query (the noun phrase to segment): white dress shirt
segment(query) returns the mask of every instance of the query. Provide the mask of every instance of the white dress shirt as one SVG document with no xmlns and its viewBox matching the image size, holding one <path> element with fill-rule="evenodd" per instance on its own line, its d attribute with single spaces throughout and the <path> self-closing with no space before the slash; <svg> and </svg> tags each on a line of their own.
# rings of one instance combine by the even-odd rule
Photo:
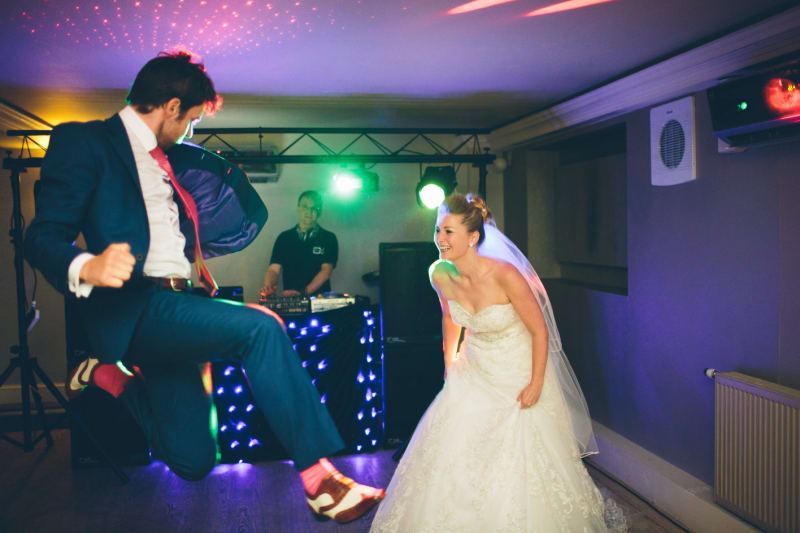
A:
<svg viewBox="0 0 800 533">
<path fill-rule="evenodd" d="M 150 245 L 143 269 L 145 276 L 191 278 L 191 265 L 184 254 L 185 238 L 180 229 L 178 206 L 173 199 L 173 190 L 166 172 L 159 165 L 149 152 L 158 145 L 155 135 L 130 106 L 126 106 L 119 113 L 130 141 L 140 182 L 149 225 Z M 79 275 L 84 264 L 94 256 L 89 253 L 83 253 L 76 257 L 70 265 L 68 272 L 68 288 L 79 297 L 87 297 L 94 286 L 80 280 Z"/>
</svg>

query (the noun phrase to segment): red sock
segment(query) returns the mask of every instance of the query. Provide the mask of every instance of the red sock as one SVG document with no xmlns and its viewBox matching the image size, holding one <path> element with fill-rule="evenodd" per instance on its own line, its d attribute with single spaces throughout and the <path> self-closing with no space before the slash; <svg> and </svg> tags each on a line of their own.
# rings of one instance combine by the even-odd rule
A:
<svg viewBox="0 0 800 533">
<path fill-rule="evenodd" d="M 317 490 L 323 479 L 331 473 L 337 471 L 333 466 L 326 458 L 322 458 L 316 463 L 310 467 L 300 472 L 300 476 L 307 493 L 314 494 Z"/>
<path fill-rule="evenodd" d="M 92 374 L 92 380 L 96 386 L 107 392 L 116 398 L 121 395 L 125 387 L 132 377 L 126 374 L 115 364 L 98 364 L 95 368 Z"/>
</svg>

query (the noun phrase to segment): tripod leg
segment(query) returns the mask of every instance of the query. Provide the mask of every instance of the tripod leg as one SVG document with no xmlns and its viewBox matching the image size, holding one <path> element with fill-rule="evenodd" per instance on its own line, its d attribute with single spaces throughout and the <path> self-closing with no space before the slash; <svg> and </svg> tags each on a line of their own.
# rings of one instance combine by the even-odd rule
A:
<svg viewBox="0 0 800 533">
<path fill-rule="evenodd" d="M 19 366 L 19 357 L 13 357 L 10 362 L 8 366 L 0 377 L 0 386 L 2 386 L 15 369 Z"/>
<path fill-rule="evenodd" d="M 45 413 L 41 396 L 38 389 L 38 385 L 36 381 L 36 376 L 32 373 L 30 380 L 30 388 L 39 416 L 40 422 L 42 427 L 42 431 L 45 436 L 47 444 L 47 448 L 51 448 L 53 445 L 53 440 Z"/>
<path fill-rule="evenodd" d="M 32 425 L 30 407 L 30 383 L 33 375 L 29 364 L 21 364 L 20 369 L 21 399 L 22 403 L 23 435 L 24 451 L 29 452 L 33 450 L 33 444 Z"/>
<path fill-rule="evenodd" d="M 98 442 L 81 417 L 70 407 L 69 403 L 38 365 L 34 365 L 34 371 L 53 396 L 65 410 L 71 419 L 77 424 L 100 454 L 104 462 L 111 467 L 114 472 L 123 484 L 128 482 L 129 478 L 119 467 L 110 456 L 102 445 Z"/>
</svg>

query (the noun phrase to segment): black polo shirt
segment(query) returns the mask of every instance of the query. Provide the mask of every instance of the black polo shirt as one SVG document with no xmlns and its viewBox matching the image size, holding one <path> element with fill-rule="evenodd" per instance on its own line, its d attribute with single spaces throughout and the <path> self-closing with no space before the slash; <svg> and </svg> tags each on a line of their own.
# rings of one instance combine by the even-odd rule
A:
<svg viewBox="0 0 800 533">
<path fill-rule="evenodd" d="M 335 234 L 318 226 L 302 235 L 297 226 L 279 234 L 274 246 L 270 263 L 276 263 L 282 265 L 283 290 L 296 290 L 304 294 L 304 289 L 320 270 L 322 263 L 331 263 L 335 268 L 338 258 L 338 242 Z M 326 281 L 316 292 L 326 292 L 331 290 L 329 281 Z"/>
</svg>

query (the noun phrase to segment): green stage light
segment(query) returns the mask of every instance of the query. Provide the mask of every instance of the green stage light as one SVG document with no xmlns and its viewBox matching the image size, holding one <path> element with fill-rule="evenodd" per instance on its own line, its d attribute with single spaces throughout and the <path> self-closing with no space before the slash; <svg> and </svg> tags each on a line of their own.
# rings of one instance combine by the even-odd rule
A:
<svg viewBox="0 0 800 533">
<path fill-rule="evenodd" d="M 433 209 L 438 207 L 448 195 L 452 193 L 457 184 L 453 167 L 449 166 L 438 167 L 430 166 L 425 169 L 425 171 L 416 189 L 416 195 L 418 204 L 422 207 Z"/>
<path fill-rule="evenodd" d="M 333 177 L 332 188 L 333 186 L 333 192 L 339 196 L 348 197 L 353 195 L 354 193 L 362 188 L 362 181 L 350 171 L 344 170 L 336 173 Z"/>
<path fill-rule="evenodd" d="M 419 199 L 424 206 L 431 209 L 436 208 L 443 202 L 446 196 L 444 190 L 444 188 L 437 184 L 430 183 L 421 187 L 418 193 Z"/>
<path fill-rule="evenodd" d="M 350 197 L 359 192 L 373 192 L 378 190 L 378 175 L 363 168 L 353 170 L 347 169 L 341 169 L 334 174 L 331 186 L 333 193 L 342 197 Z"/>
</svg>

